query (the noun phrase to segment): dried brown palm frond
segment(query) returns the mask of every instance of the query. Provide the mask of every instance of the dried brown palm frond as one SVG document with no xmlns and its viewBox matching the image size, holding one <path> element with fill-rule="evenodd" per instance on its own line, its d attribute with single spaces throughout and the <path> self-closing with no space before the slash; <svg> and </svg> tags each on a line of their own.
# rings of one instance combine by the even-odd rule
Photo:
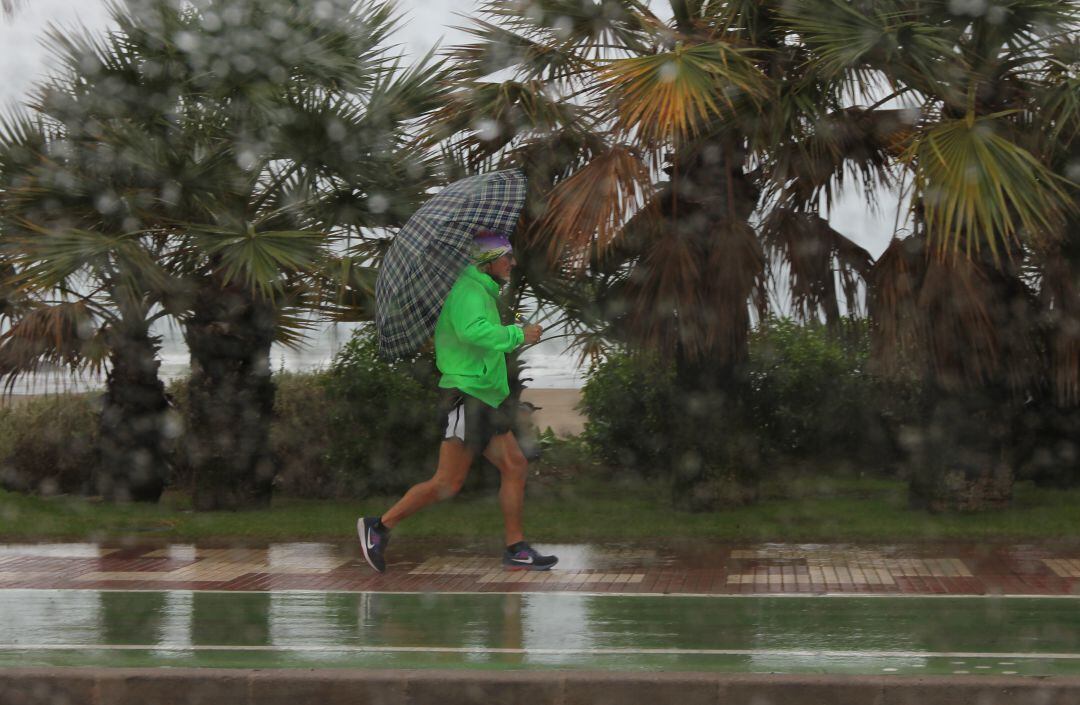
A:
<svg viewBox="0 0 1080 705">
<path fill-rule="evenodd" d="M 49 305 L 39 304 L 13 322 L 0 338 L 0 377 L 5 378 L 5 384 L 9 390 L 19 377 L 53 367 L 75 370 L 87 369 L 95 373 L 100 372 L 105 361 L 108 349 L 90 306 L 80 300 Z"/>
<path fill-rule="evenodd" d="M 914 362 L 930 372 L 938 388 L 954 391 L 989 386 L 1003 389 L 1020 390 L 1028 387 L 1039 369 L 1035 333 L 1037 318 L 1033 295 L 1015 270 L 1003 269 L 987 261 L 961 258 L 943 260 L 926 254 L 928 248 L 921 237 L 895 241 L 878 261 L 871 276 L 871 303 L 874 322 L 874 357 L 892 371 L 906 363 Z"/>
<path fill-rule="evenodd" d="M 961 259 L 947 262 L 932 258 L 928 263 L 922 286 L 918 292 L 917 305 L 921 313 L 924 340 L 939 385 L 944 389 L 961 390 L 976 384 L 984 384 L 994 379 L 1002 361 L 999 349 L 1000 333 L 996 328 L 987 294 L 990 283 L 986 273 L 971 260 Z"/>
<path fill-rule="evenodd" d="M 706 222 L 701 211 L 694 213 L 690 204 L 685 204 L 678 221 L 662 221 L 645 245 L 643 254 L 631 269 L 622 294 L 626 315 L 625 332 L 633 341 L 668 356 L 677 354 L 691 360 L 707 358 L 720 366 L 739 361 L 745 353 L 745 332 L 749 327 L 751 300 L 760 288 L 764 271 L 764 256 L 755 233 L 748 223 L 737 221 Z"/>
<path fill-rule="evenodd" d="M 867 274 L 869 315 L 873 322 L 872 359 L 885 373 L 896 374 L 909 362 L 914 362 L 923 352 L 920 347 L 921 335 L 919 327 L 922 314 L 918 310 L 917 297 L 926 269 L 925 249 L 920 238 L 911 237 L 904 239 L 894 238 Z"/>
<path fill-rule="evenodd" d="M 705 282 L 703 322 L 708 326 L 703 345 L 696 349 L 691 348 L 695 356 L 707 356 L 718 350 L 720 364 L 740 363 L 746 356 L 747 334 L 751 325 L 751 304 L 760 312 L 764 306 L 764 290 L 765 256 L 756 233 L 747 222 L 741 220 L 723 221 L 716 230 L 716 241 L 709 254 Z"/>
<path fill-rule="evenodd" d="M 912 134 L 913 120 L 911 111 L 895 110 L 867 110 L 853 107 L 838 111 L 817 122 L 809 134 L 773 149 L 769 170 L 769 198 L 775 198 L 781 206 L 789 204 L 796 206 L 817 202 L 822 197 L 829 208 L 852 174 L 861 180 L 868 203 L 873 203 L 879 187 L 892 181 L 892 167 Z"/>
<path fill-rule="evenodd" d="M 858 306 L 858 281 L 868 276 L 873 260 L 869 252 L 832 228 L 825 219 L 816 214 L 776 208 L 762 223 L 762 239 L 766 249 L 773 258 L 786 266 L 792 302 L 802 317 L 808 319 L 815 318 L 818 310 L 824 311 L 828 322 L 832 324 L 839 322 L 840 316 L 836 274 L 840 273 L 840 279 L 848 311 Z"/>
<path fill-rule="evenodd" d="M 651 170 L 641 154 L 632 147 L 613 145 L 595 156 L 585 165 L 555 187 L 549 196 L 545 215 L 531 231 L 533 237 L 547 240 L 546 247 L 551 262 L 566 261 L 570 266 L 580 269 L 588 264 L 592 253 L 602 254 L 620 234 L 622 226 L 640 208 L 650 194 L 652 186 Z"/>
</svg>

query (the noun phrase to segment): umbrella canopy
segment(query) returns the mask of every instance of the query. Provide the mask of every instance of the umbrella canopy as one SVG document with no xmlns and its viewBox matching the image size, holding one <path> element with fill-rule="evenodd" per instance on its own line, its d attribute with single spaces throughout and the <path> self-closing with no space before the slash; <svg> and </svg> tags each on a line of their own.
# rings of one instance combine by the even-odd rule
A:
<svg viewBox="0 0 1080 705">
<path fill-rule="evenodd" d="M 446 296 L 469 262 L 472 240 L 479 229 L 486 229 L 511 235 L 516 227 L 526 196 L 526 178 L 520 170 L 506 170 L 466 178 L 453 183 L 428 201 L 412 216 L 395 238 L 380 268 L 376 284 L 376 318 L 380 353 L 384 358 L 393 359 L 413 354 L 431 337 Z"/>
</svg>

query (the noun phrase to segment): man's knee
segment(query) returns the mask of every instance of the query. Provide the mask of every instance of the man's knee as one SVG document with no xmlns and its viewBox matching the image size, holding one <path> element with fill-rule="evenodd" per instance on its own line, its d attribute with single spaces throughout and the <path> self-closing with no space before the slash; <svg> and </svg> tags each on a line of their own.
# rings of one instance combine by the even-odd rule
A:
<svg viewBox="0 0 1080 705">
<path fill-rule="evenodd" d="M 514 454 L 504 460 L 500 469 L 504 479 L 515 481 L 523 481 L 527 478 L 528 462 L 522 454 Z"/>
<path fill-rule="evenodd" d="M 434 486 L 436 497 L 440 501 L 452 498 L 460 491 L 464 483 L 464 478 L 456 478 L 436 477 L 431 481 Z"/>
</svg>

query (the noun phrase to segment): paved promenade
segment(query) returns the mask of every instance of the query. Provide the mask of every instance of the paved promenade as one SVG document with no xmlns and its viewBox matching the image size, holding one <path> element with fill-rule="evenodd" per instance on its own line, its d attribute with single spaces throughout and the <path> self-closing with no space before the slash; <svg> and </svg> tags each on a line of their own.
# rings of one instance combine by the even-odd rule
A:
<svg viewBox="0 0 1080 705">
<path fill-rule="evenodd" d="M 404 537 L 392 545 L 388 574 L 376 576 L 364 563 L 354 542 L 277 544 L 265 547 L 169 545 L 100 546 L 95 544 L 0 544 L 0 589 L 70 589 L 265 591 L 289 590 L 399 592 L 573 592 L 633 594 L 826 594 L 1011 595 L 1056 596 L 1080 595 L 1080 544 L 1055 546 L 950 544 L 868 546 L 770 544 L 739 546 L 682 543 L 651 547 L 633 546 L 549 545 L 542 547 L 561 555 L 560 565 L 546 573 L 504 571 L 496 558 L 498 546 L 437 545 Z"/>
<path fill-rule="evenodd" d="M 0 703 L 7 705 L 194 703 L 219 705 L 377 702 L 398 705 L 504 702 L 541 705 L 643 705 L 650 703 L 793 705 L 1073 705 L 1080 701 L 1080 620 L 1073 597 L 1080 596 L 1080 544 L 742 545 L 667 542 L 661 545 L 545 545 L 562 559 L 550 573 L 505 572 L 498 563 L 499 545 L 442 544 L 399 536 L 391 547 L 389 574 L 376 576 L 362 561 L 355 542 L 254 545 L 126 544 L 0 544 Z"/>
</svg>

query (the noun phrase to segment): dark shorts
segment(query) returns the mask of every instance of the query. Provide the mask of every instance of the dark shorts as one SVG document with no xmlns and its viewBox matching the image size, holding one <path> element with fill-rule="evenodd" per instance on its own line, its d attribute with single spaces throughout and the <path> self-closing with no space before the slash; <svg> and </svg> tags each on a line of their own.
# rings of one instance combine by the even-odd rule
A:
<svg viewBox="0 0 1080 705">
<path fill-rule="evenodd" d="M 477 455 L 483 452 L 493 437 L 510 432 L 513 427 L 512 399 L 508 397 L 498 408 L 494 408 L 483 402 L 456 389 L 443 389 L 440 394 L 439 417 L 442 438 L 445 440 L 458 439 Z"/>
</svg>

